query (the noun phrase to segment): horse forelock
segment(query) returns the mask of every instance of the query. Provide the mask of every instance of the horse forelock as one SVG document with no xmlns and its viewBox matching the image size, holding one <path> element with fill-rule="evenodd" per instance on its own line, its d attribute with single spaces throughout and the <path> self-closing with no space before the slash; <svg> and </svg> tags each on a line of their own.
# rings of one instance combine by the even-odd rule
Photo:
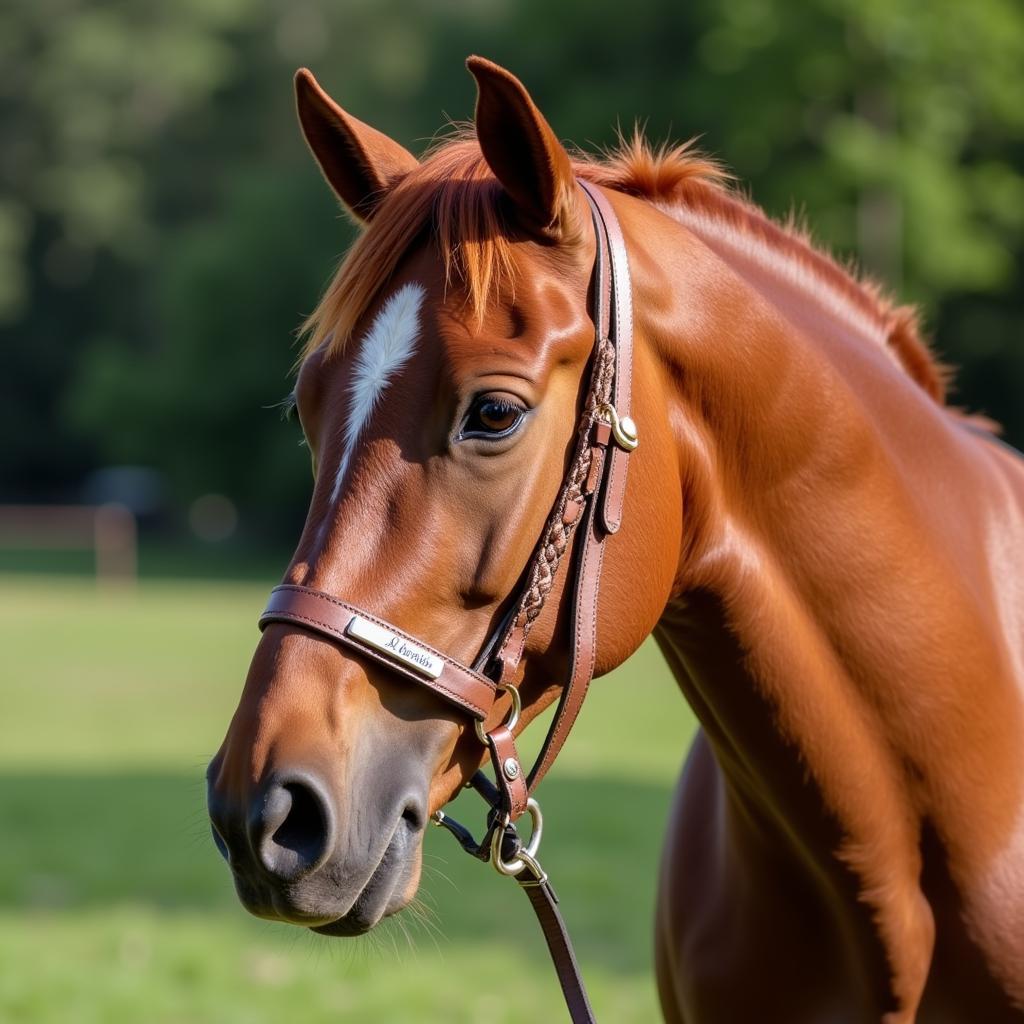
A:
<svg viewBox="0 0 1024 1024">
<path fill-rule="evenodd" d="M 455 125 L 452 133 L 429 150 L 418 167 L 395 183 L 370 222 L 348 252 L 303 329 L 306 341 L 301 358 L 322 347 L 328 357 L 344 349 L 359 321 L 392 278 L 401 261 L 417 243 L 432 242 L 443 265 L 446 284 L 462 288 L 469 316 L 479 323 L 503 286 L 514 284 L 515 268 L 507 206 L 500 201 L 502 189 L 483 157 L 472 125 Z M 879 339 L 906 373 L 940 405 L 945 399 L 950 372 L 935 359 L 921 333 L 916 308 L 894 304 L 879 285 L 814 244 L 807 231 L 792 218 L 782 225 L 731 188 L 731 176 L 692 144 L 653 146 L 638 128 L 598 156 L 573 152 L 573 169 L 577 176 L 609 189 L 649 201 L 670 213 L 683 212 L 715 221 L 775 251 L 780 261 L 794 263 L 810 283 L 830 292 L 870 329 L 864 333 Z"/>
<path fill-rule="evenodd" d="M 303 358 L 322 346 L 327 357 L 345 349 L 357 324 L 394 275 L 399 264 L 415 245 L 429 240 L 435 246 L 443 264 L 446 284 L 456 283 L 465 290 L 467 304 L 473 317 L 481 319 L 495 291 L 514 276 L 509 232 L 499 198 L 502 189 L 491 172 L 475 140 L 461 128 L 454 137 L 435 146 L 416 169 L 398 181 L 346 255 L 320 301 L 304 325 L 306 340 Z"/>
</svg>

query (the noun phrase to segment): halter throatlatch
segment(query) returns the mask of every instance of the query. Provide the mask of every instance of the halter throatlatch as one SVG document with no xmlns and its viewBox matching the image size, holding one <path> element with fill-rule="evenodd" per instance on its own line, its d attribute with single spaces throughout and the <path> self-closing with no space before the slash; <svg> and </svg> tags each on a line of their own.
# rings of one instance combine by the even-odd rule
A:
<svg viewBox="0 0 1024 1024">
<path fill-rule="evenodd" d="M 595 185 L 579 181 L 591 209 L 597 243 L 593 280 L 595 339 L 588 383 L 572 459 L 516 601 L 487 641 L 473 666 L 468 667 L 375 615 L 334 596 L 299 585 L 276 586 L 258 623 L 261 629 L 273 621 L 290 624 L 339 642 L 433 692 L 473 720 L 477 736 L 490 752 L 495 782 L 478 771 L 470 782 L 490 806 L 485 837 L 478 843 L 466 828 L 439 810 L 433 821 L 451 832 L 467 851 L 517 881 L 529 897 L 540 922 L 574 1024 L 593 1024 L 594 1019 L 555 894 L 537 858 L 544 820 L 532 794 L 561 749 L 580 711 L 595 668 L 598 593 L 606 538 L 621 526 L 629 454 L 639 445 L 638 431 L 630 415 L 633 328 L 631 287 L 627 254 L 620 226 L 609 201 Z M 515 683 L 529 633 L 542 612 L 562 561 L 572 548 L 573 576 L 566 588 L 571 597 L 569 676 L 541 751 L 529 774 L 523 771 L 513 733 L 519 717 L 519 695 Z M 512 705 L 503 723 L 487 725 L 500 693 L 508 692 Z M 524 845 L 515 824 L 526 813 L 532 820 L 532 834 Z"/>
</svg>

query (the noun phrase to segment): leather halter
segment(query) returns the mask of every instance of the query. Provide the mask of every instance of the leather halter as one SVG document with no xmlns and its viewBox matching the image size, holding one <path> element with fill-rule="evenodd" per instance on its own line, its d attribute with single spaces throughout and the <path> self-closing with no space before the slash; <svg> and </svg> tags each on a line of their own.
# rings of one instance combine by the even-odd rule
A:
<svg viewBox="0 0 1024 1024">
<path fill-rule="evenodd" d="M 496 784 L 478 771 L 470 783 L 490 804 L 487 834 L 479 844 L 465 828 L 439 810 L 433 820 L 454 834 L 464 849 L 516 879 L 528 895 L 541 924 L 574 1024 L 592 1024 L 594 1019 L 553 890 L 536 857 L 542 823 L 539 807 L 531 795 L 559 753 L 582 707 L 595 667 L 598 598 L 605 540 L 621 526 L 629 453 L 638 446 L 637 431 L 630 417 L 633 327 L 631 286 L 626 249 L 621 229 L 610 203 L 595 185 L 579 180 L 590 207 L 597 241 L 593 279 L 595 342 L 573 458 L 517 597 L 470 667 L 446 655 L 381 618 L 326 593 L 292 583 L 276 587 L 259 621 L 261 630 L 274 621 L 294 625 L 340 643 L 432 691 L 473 719 L 478 736 L 490 752 Z M 566 589 L 571 595 L 570 674 L 538 758 L 528 775 L 523 774 L 512 730 L 518 718 L 519 700 L 515 682 L 529 632 L 542 611 L 561 562 L 577 530 L 582 532 L 572 557 L 574 574 Z M 485 725 L 502 690 L 513 697 L 512 715 L 502 724 Z M 518 835 L 515 822 L 527 811 L 533 819 L 533 834 L 525 847 Z"/>
</svg>

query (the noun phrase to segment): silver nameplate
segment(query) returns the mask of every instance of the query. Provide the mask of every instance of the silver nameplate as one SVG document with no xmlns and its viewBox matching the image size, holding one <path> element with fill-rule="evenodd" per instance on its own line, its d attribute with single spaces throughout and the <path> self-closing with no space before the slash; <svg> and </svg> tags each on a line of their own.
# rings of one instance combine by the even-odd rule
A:
<svg viewBox="0 0 1024 1024">
<path fill-rule="evenodd" d="M 346 634 L 359 640 L 392 659 L 412 669 L 427 678 L 434 679 L 439 677 L 443 671 L 444 663 L 442 659 L 419 646 L 407 641 L 393 632 L 373 622 L 354 615 L 346 627 Z"/>
</svg>

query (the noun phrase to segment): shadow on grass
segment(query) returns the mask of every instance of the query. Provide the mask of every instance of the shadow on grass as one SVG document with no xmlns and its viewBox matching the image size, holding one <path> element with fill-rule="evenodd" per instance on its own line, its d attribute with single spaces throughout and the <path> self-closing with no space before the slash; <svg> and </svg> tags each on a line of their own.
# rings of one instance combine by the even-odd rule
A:
<svg viewBox="0 0 1024 1024">
<path fill-rule="evenodd" d="M 241 914 L 227 871 L 209 839 L 201 771 L 194 774 L 0 775 L 0 910 L 29 913 L 123 904 L 147 905 L 171 914 L 178 909 Z M 616 971 L 632 973 L 649 969 L 651 923 L 659 845 L 669 800 L 668 787 L 633 782 L 555 777 L 546 781 L 540 795 L 547 820 L 542 859 L 556 885 L 581 955 Z M 464 854 L 442 831 L 430 828 L 426 843 L 424 881 L 419 893 L 436 926 L 427 941 L 499 942 L 513 944 L 541 961 L 547 956 L 527 903 L 515 885 Z M 460 798 L 455 813 L 474 824 L 482 820 L 481 807 L 468 794 Z"/>
</svg>

